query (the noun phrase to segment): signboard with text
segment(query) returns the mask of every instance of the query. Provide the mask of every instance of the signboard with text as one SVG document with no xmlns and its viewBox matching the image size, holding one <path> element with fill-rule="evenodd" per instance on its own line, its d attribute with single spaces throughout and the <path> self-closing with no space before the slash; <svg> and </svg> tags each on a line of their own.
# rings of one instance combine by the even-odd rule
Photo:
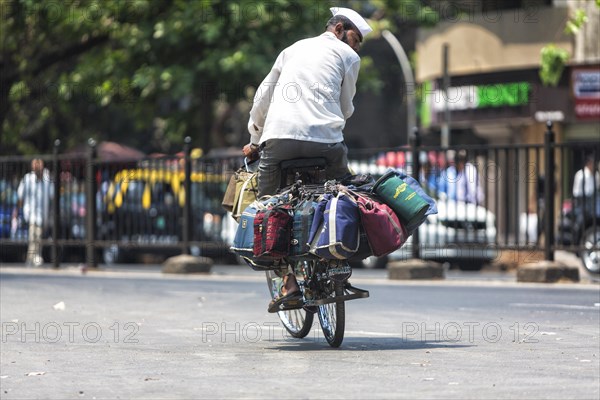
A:
<svg viewBox="0 0 600 400">
<path fill-rule="evenodd" d="M 600 120 L 600 69 L 580 68 L 575 68 L 571 74 L 571 86 L 574 99 L 575 115 L 578 120 Z"/>
</svg>

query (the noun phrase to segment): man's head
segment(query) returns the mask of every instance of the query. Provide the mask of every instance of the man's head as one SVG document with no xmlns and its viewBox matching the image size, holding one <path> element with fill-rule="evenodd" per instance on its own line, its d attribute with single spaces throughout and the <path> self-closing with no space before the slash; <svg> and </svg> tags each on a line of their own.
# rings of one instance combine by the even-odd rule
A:
<svg viewBox="0 0 600 400">
<path fill-rule="evenodd" d="M 465 150 L 459 150 L 456 155 L 455 164 L 456 162 L 456 169 L 459 171 L 463 171 L 465 167 L 467 159 L 467 154 Z"/>
<path fill-rule="evenodd" d="M 593 170 L 594 168 L 594 157 L 591 153 L 590 155 L 587 155 L 585 159 L 585 162 L 584 166 L 588 168 L 589 170 Z"/>
<path fill-rule="evenodd" d="M 350 46 L 354 51 L 358 53 L 361 44 L 365 35 L 372 31 L 370 27 L 364 19 L 359 14 L 352 10 L 347 8 L 330 8 L 333 16 L 328 22 L 326 26 L 326 30 L 335 34 L 337 38 Z"/>
<path fill-rule="evenodd" d="M 41 178 L 43 174 L 44 164 L 42 159 L 37 158 L 32 160 L 31 165 L 31 170 L 35 173 L 38 178 Z"/>
</svg>

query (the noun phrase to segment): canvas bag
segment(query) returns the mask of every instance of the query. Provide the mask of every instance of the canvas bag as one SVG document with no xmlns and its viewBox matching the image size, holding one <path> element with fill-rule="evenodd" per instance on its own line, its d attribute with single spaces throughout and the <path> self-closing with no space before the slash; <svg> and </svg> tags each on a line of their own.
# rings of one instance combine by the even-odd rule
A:
<svg viewBox="0 0 600 400">
<path fill-rule="evenodd" d="M 261 201 L 255 201 L 245 209 L 241 216 L 232 245 L 230 249 L 237 254 L 241 256 L 244 261 L 254 270 L 259 271 L 263 271 L 277 269 L 281 269 L 280 265 L 272 260 L 263 260 L 254 257 L 254 220 L 258 210 L 264 209 L 271 205 L 276 204 L 278 200 L 275 196 Z"/>
<path fill-rule="evenodd" d="M 242 213 L 246 208 L 249 205 L 258 198 L 258 171 L 254 171 L 251 165 L 247 163 L 247 159 L 245 159 L 245 166 L 236 171 L 233 178 L 235 178 L 235 194 L 232 209 L 232 215 L 235 220 L 239 222 Z"/>
<path fill-rule="evenodd" d="M 257 212 L 254 221 L 254 235 L 253 254 L 255 258 L 263 261 L 272 260 L 278 260 L 289 255 L 290 244 L 291 240 L 291 233 L 293 217 L 293 211 L 290 205 L 286 204 L 284 205 L 278 205 Z"/>
<path fill-rule="evenodd" d="M 244 210 L 240 216 L 238 225 L 231 249 L 233 251 L 237 254 L 243 257 L 253 257 L 254 235 L 254 220 L 258 209 L 264 207 L 260 202 L 255 201 Z"/>
<path fill-rule="evenodd" d="M 359 228 L 359 245 L 358 249 L 347 261 L 361 261 L 373 255 L 367 236 L 365 231 L 361 225 Z"/>
<path fill-rule="evenodd" d="M 241 214 L 235 236 L 232 245 L 230 249 L 237 254 L 243 257 L 253 258 L 254 236 L 254 220 L 257 212 L 268 207 L 270 205 L 276 204 L 278 200 L 276 197 L 268 197 L 270 198 L 265 198 L 261 201 L 256 201 L 250 204 Z"/>
<path fill-rule="evenodd" d="M 226 211 L 231 212 L 233 211 L 233 207 L 235 203 L 236 186 L 237 180 L 235 172 L 230 178 L 229 182 L 226 189 L 224 196 L 222 200 L 221 205 Z"/>
<path fill-rule="evenodd" d="M 314 218 L 317 202 L 311 199 L 303 200 L 294 208 L 294 212 L 292 230 L 292 235 L 290 251 L 290 255 L 295 257 L 308 255 L 310 248 L 310 233 Z"/>
<path fill-rule="evenodd" d="M 419 226 L 425 220 L 429 208 L 429 204 L 425 198 L 414 190 L 405 180 L 401 179 L 394 170 L 390 170 L 377 180 L 372 190 L 376 195 L 396 213 L 399 218 L 406 226 L 409 231 Z"/>
<path fill-rule="evenodd" d="M 398 249 L 405 243 L 408 237 L 408 233 L 393 210 L 385 204 L 376 201 L 365 196 L 358 195 L 356 200 L 358 205 L 361 223 L 366 235 L 371 249 L 374 256 L 380 257 L 389 254 Z"/>
<path fill-rule="evenodd" d="M 336 196 L 326 195 L 319 203 L 315 212 L 315 218 L 312 225 L 319 227 L 311 232 L 312 239 L 310 252 L 322 258 L 329 259 L 347 259 L 351 257 L 355 254 L 359 247 L 359 233 L 360 221 L 356 201 L 346 193 L 340 192 Z"/>
<path fill-rule="evenodd" d="M 436 203 L 425 191 L 421 186 L 418 181 L 411 176 L 406 174 L 403 170 L 395 170 L 389 169 L 392 171 L 401 179 L 405 181 L 413 190 L 427 202 L 429 206 L 427 210 L 421 220 L 416 221 L 415 225 L 405 226 L 410 235 L 417 228 L 422 224 L 429 215 L 436 214 L 438 212 Z"/>
</svg>

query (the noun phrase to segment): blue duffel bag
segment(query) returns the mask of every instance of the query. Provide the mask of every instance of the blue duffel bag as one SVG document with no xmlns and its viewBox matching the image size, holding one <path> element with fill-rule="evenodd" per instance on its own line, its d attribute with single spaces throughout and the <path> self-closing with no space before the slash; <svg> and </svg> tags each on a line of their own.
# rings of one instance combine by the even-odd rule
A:
<svg viewBox="0 0 600 400">
<path fill-rule="evenodd" d="M 329 195 L 325 195 L 317 206 L 313 223 L 313 228 L 318 225 L 318 228 L 311 230 L 311 235 L 312 239 L 310 252 L 321 258 L 328 259 L 347 259 L 351 257 L 355 254 L 359 247 L 359 238 L 360 218 L 357 203 L 352 197 L 345 193 L 340 192 L 335 196 Z"/>
</svg>

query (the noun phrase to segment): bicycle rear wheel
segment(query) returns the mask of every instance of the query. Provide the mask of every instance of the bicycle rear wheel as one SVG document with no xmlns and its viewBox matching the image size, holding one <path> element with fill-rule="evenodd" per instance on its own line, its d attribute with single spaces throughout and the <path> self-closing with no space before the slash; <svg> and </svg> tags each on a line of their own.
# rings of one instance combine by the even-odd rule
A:
<svg viewBox="0 0 600 400">
<path fill-rule="evenodd" d="M 295 338 L 305 338 L 311 330 L 314 318 L 313 314 L 302 309 L 292 309 L 290 310 L 280 311 L 277 313 L 283 325 L 290 335 Z M 274 299 L 279 293 L 279 289 L 282 283 L 283 272 L 278 271 L 266 271 L 266 277 L 270 295 Z M 304 278 L 300 276 L 296 276 L 301 290 L 304 291 Z"/>
<path fill-rule="evenodd" d="M 326 340 L 330 346 L 336 348 L 340 346 L 344 338 L 345 322 L 345 303 L 342 301 L 318 306 L 318 313 L 320 324 Z M 329 297 L 333 297 L 342 296 L 344 293 L 344 283 L 332 280 L 330 280 L 328 284 L 330 291 Z"/>
</svg>

